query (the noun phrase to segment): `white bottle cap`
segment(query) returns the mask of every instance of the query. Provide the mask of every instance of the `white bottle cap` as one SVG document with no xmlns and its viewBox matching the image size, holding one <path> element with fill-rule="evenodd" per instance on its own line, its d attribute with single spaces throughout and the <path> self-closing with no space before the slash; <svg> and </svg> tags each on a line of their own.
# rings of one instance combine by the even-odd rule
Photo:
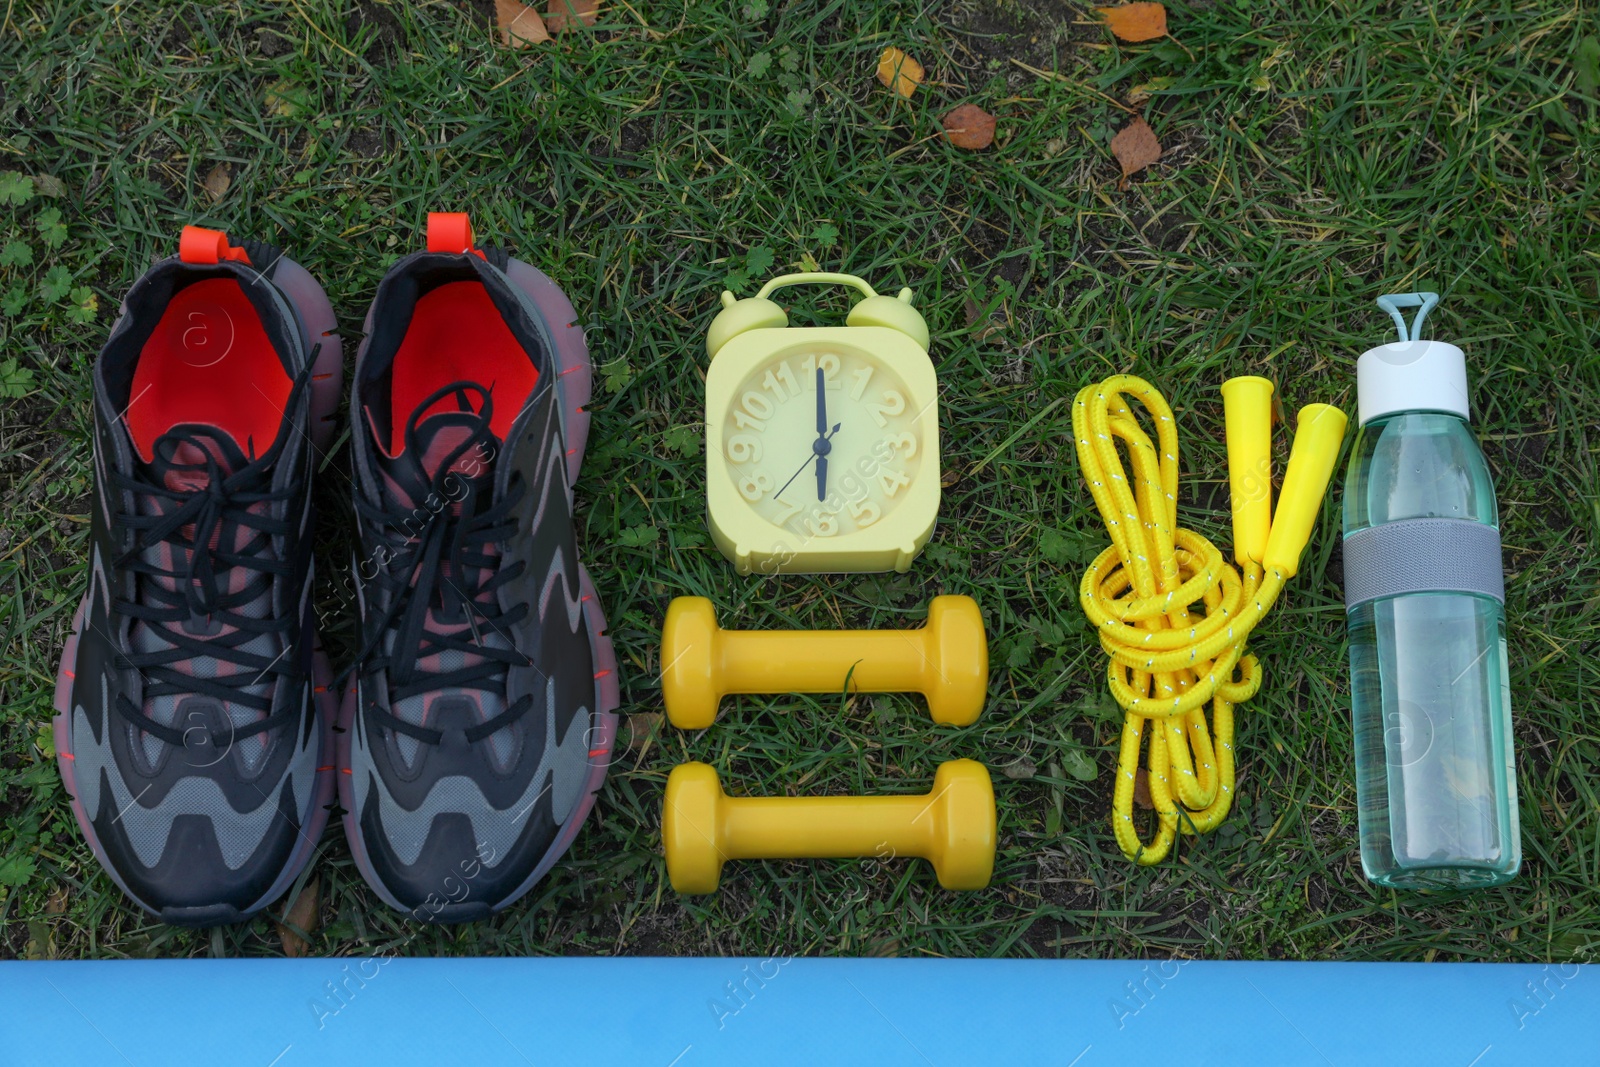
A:
<svg viewBox="0 0 1600 1067">
<path fill-rule="evenodd" d="M 1358 421 L 1363 425 L 1378 417 L 1404 411 L 1440 411 L 1470 418 L 1464 354 L 1459 347 L 1443 341 L 1417 340 L 1391 342 L 1369 350 L 1360 357 L 1357 367 Z"/>
</svg>

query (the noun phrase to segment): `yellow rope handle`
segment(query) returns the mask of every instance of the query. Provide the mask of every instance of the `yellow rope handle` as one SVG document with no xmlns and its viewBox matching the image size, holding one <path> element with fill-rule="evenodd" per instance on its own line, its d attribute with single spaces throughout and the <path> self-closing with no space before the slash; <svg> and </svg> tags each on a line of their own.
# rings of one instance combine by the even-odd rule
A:
<svg viewBox="0 0 1600 1067">
<path fill-rule="evenodd" d="M 1233 708 L 1258 692 L 1263 673 L 1255 657 L 1245 654 L 1245 642 L 1292 574 L 1305 538 L 1267 555 L 1271 565 L 1244 558 L 1242 575 L 1205 537 L 1176 525 L 1179 446 L 1171 409 L 1157 390 L 1138 376 L 1118 375 L 1078 392 L 1071 419 L 1081 470 L 1113 543 L 1089 567 L 1079 588 L 1080 602 L 1108 655 L 1109 691 L 1125 713 L 1113 799 L 1113 829 L 1124 856 L 1144 866 L 1164 860 L 1177 832 L 1195 833 L 1213 830 L 1229 813 L 1234 788 Z M 1133 818 L 1133 800 L 1141 749 L 1147 750 L 1148 787 L 1159 825 L 1151 843 L 1141 842 Z M 1290 477 L 1307 468 L 1299 483 L 1315 482 L 1311 515 L 1320 503 L 1344 429 L 1340 420 L 1331 455 L 1320 437 L 1316 456 L 1299 466 L 1291 459 Z M 1155 441 L 1141 426 L 1127 398 L 1137 400 L 1154 421 Z M 1298 514 L 1309 483 L 1294 489 Z M 1127 455 L 1131 478 L 1124 467 L 1118 441 Z M 1203 708 L 1213 705 L 1209 726 Z M 1284 499 L 1292 497 L 1286 476 Z"/>
</svg>

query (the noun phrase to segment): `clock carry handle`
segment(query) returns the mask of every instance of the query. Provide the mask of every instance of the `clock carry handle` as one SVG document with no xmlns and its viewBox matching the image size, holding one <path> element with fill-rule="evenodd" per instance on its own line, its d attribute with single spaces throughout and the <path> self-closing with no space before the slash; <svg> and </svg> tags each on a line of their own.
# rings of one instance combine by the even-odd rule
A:
<svg viewBox="0 0 1600 1067">
<path fill-rule="evenodd" d="M 847 274 L 830 272 L 801 272 L 781 276 L 768 281 L 757 294 L 757 299 L 764 299 L 777 289 L 800 284 L 840 284 L 852 287 L 861 292 L 865 297 L 872 298 L 878 295 L 871 285 L 859 277 Z M 902 289 L 900 298 L 908 303 L 911 299 L 911 289 Z"/>
<path fill-rule="evenodd" d="M 778 289 L 797 284 L 842 284 L 858 289 L 866 298 L 852 308 L 847 318 L 847 326 L 878 326 L 896 330 L 907 335 L 925 352 L 929 343 L 929 334 L 925 319 L 911 306 L 912 290 L 904 287 L 896 297 L 878 294 L 871 285 L 857 276 L 830 272 L 805 272 L 781 276 L 768 281 L 754 298 L 738 300 L 726 289 L 721 296 L 722 309 L 707 332 L 707 355 L 714 358 L 719 350 L 735 336 L 756 329 L 781 329 L 787 327 L 787 315 L 769 296 Z"/>
</svg>

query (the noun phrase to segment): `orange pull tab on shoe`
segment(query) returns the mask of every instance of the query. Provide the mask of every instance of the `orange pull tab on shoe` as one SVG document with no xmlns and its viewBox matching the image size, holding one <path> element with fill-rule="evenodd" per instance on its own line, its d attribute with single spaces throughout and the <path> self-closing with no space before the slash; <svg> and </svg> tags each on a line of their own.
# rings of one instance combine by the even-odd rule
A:
<svg viewBox="0 0 1600 1067">
<path fill-rule="evenodd" d="M 230 246 L 225 232 L 194 226 L 184 226 L 181 232 L 179 246 L 179 257 L 182 262 L 194 264 L 215 264 L 224 259 L 249 265 L 250 261 L 247 252 L 242 248 Z"/>
<path fill-rule="evenodd" d="M 482 252 L 473 247 L 473 231 L 467 212 L 429 212 L 427 219 L 427 249 L 431 252 L 456 253 L 469 253 L 485 258 Z"/>
</svg>

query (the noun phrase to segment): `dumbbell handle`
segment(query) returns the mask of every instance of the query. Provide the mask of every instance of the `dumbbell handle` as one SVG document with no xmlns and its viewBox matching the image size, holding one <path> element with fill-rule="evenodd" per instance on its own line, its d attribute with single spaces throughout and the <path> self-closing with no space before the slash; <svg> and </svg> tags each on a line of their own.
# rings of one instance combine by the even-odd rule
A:
<svg viewBox="0 0 1600 1067">
<path fill-rule="evenodd" d="M 925 630 L 890 630 L 884 631 L 721 631 L 715 636 L 722 691 L 729 694 L 751 694 L 778 691 L 813 693 L 839 692 L 848 672 L 852 690 L 871 692 L 922 691 L 932 664 Z"/>
<path fill-rule="evenodd" d="M 928 795 L 864 797 L 776 797 L 726 798 L 719 810 L 722 822 L 718 840 L 727 859 L 780 859 L 909 856 L 926 856 L 930 852 L 932 835 L 937 826 L 932 797 Z"/>
</svg>

